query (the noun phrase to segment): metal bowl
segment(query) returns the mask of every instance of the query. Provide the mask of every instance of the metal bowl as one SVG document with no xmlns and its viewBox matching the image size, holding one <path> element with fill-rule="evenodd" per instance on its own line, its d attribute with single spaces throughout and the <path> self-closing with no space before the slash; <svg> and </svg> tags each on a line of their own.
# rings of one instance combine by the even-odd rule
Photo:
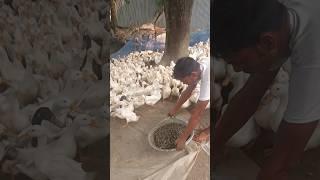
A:
<svg viewBox="0 0 320 180">
<path fill-rule="evenodd" d="M 187 125 L 187 122 L 184 121 L 180 119 L 174 118 L 168 118 L 162 121 L 158 124 L 149 132 L 148 137 L 148 141 L 151 147 L 156 150 L 161 151 L 168 152 L 172 151 L 176 151 L 176 149 L 175 148 L 171 149 L 162 149 L 156 146 L 154 142 L 154 132 L 161 127 L 167 124 L 174 123 L 178 123 L 183 125 Z M 192 139 L 194 135 L 194 131 L 193 130 L 190 136 L 186 141 L 186 145 L 191 142 Z"/>
</svg>

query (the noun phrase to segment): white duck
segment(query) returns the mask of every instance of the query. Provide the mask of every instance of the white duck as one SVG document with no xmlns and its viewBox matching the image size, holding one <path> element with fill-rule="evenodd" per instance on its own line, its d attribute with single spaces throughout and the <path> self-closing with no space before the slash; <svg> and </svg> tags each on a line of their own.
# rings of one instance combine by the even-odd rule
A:
<svg viewBox="0 0 320 180">
<path fill-rule="evenodd" d="M 28 72 L 23 69 L 15 67 L 9 60 L 5 51 L 4 48 L 0 47 L 0 58 L 2 59 L 0 62 L 0 70 L 3 80 L 13 88 L 8 91 L 11 91 L 16 94 L 16 95 L 21 105 L 26 105 L 33 102 L 38 94 L 39 86 L 38 82 L 33 78 L 32 74 Z"/>
<path fill-rule="evenodd" d="M 88 83 L 87 80 L 94 80 L 86 77 L 84 73 L 79 70 L 72 69 L 68 69 L 64 72 L 63 77 L 63 87 L 66 88 L 77 88 L 81 86 L 84 86 Z"/>
<path fill-rule="evenodd" d="M 248 79 L 250 75 L 246 73 L 242 72 L 236 72 L 232 74 L 231 81 L 233 85 L 233 89 L 230 92 L 228 98 L 228 102 L 230 102 L 230 101 L 240 89 L 244 86 Z"/>
<path fill-rule="evenodd" d="M 61 122 L 58 124 L 65 124 L 66 122 L 66 118 L 69 112 L 75 111 L 76 109 L 76 101 L 75 101 L 71 98 L 67 96 L 59 94 L 60 95 L 53 96 L 47 99 L 40 104 L 35 107 L 31 109 L 33 115 L 35 112 L 35 111 L 41 107 L 46 107 L 50 109 L 55 116 L 57 121 Z M 51 123 L 47 123 L 49 124 L 45 124 L 45 127 L 51 130 L 56 131 L 57 129 L 57 127 Z"/>
<path fill-rule="evenodd" d="M 115 116 L 121 119 L 125 119 L 126 121 L 126 126 L 127 126 L 129 122 L 134 122 L 139 120 L 140 116 L 137 116 L 136 113 L 133 112 L 134 108 L 133 104 L 131 103 L 130 102 L 128 106 L 123 106 L 119 108 L 115 109 L 114 116 Z"/>
<path fill-rule="evenodd" d="M 149 95 L 145 96 L 145 103 L 148 105 L 153 105 L 157 103 L 161 98 L 161 90 L 159 89 L 157 90 L 155 90 L 151 92 L 151 95 Z"/>
<path fill-rule="evenodd" d="M 171 90 L 169 83 L 168 82 L 164 84 L 166 85 L 163 86 L 162 93 L 162 98 L 163 100 L 168 98 L 169 96 L 170 98 Z"/>
<path fill-rule="evenodd" d="M 232 65 L 231 64 L 227 64 L 226 69 L 226 74 L 224 79 L 222 83 L 222 86 L 227 86 L 231 81 L 232 76 L 233 78 L 234 73 L 236 73 L 234 70 Z"/>
<path fill-rule="evenodd" d="M 134 105 L 134 108 L 137 108 L 145 104 L 145 96 L 143 95 L 139 96 L 136 96 L 132 98 L 132 101 Z"/>
<path fill-rule="evenodd" d="M 192 103 L 191 102 L 189 99 L 187 100 L 186 101 L 181 107 L 183 108 L 187 108 L 190 107 Z"/>
<path fill-rule="evenodd" d="M 59 135 L 57 133 L 53 132 L 52 131 L 41 124 L 42 125 L 31 125 L 23 130 L 19 133 L 18 138 L 25 140 L 30 140 L 31 137 L 37 137 L 37 147 L 44 147 L 48 144 L 52 142 L 54 139 L 59 137 Z M 32 147 L 31 143 L 31 141 L 29 145 L 26 146 L 31 147 Z"/>
<path fill-rule="evenodd" d="M 59 94 L 51 97 L 42 102 L 38 107 L 47 107 L 56 115 L 60 113 L 62 111 L 68 108 L 72 108 L 72 105 L 74 105 L 74 100 L 70 97 Z"/>
<path fill-rule="evenodd" d="M 85 65 L 81 70 L 81 71 L 85 73 L 87 77 L 88 76 L 92 78 L 97 79 L 97 77 L 95 73 L 94 72 L 94 68 L 93 63 L 100 65 L 102 64 L 99 58 L 94 52 L 93 50 L 89 49 L 87 55 L 87 57 Z"/>
<path fill-rule="evenodd" d="M 314 131 L 307 144 L 304 150 L 305 150 L 305 151 L 310 149 L 317 148 L 320 144 L 320 126 L 318 123 L 318 125 Z"/>
<path fill-rule="evenodd" d="M 87 30 L 89 34 L 89 36 L 93 38 L 94 39 L 99 39 L 103 40 L 105 36 L 109 36 L 107 31 L 106 31 L 102 22 L 99 22 L 98 12 L 91 12 L 89 18 L 85 19 L 85 21 L 80 24 L 79 27 L 80 32 L 83 32 Z"/>
<path fill-rule="evenodd" d="M 32 50 L 31 44 L 24 38 L 22 37 L 21 30 L 19 30 L 14 33 L 14 41 L 12 44 L 11 42 L 6 44 L 5 45 L 7 52 L 8 56 L 14 63 L 14 61 L 18 62 L 16 64 L 22 67 L 22 60 L 25 55 Z"/>
<path fill-rule="evenodd" d="M 200 84 L 198 83 L 196 87 L 193 91 L 189 99 L 191 101 L 189 102 L 196 103 L 197 103 L 200 93 Z"/>
<path fill-rule="evenodd" d="M 97 108 L 102 106 L 105 103 L 107 95 L 107 83 L 101 80 L 92 85 L 92 86 L 88 88 L 82 96 L 80 100 L 78 100 L 79 102 L 79 107 L 83 109 L 93 108 Z"/>
<path fill-rule="evenodd" d="M 37 46 L 39 45 L 35 45 L 30 52 L 27 53 L 25 57 L 27 67 L 33 72 L 37 74 L 47 75 L 48 72 L 51 67 L 50 66 L 49 58 L 47 52 L 45 51 L 40 47 Z"/>
<path fill-rule="evenodd" d="M 173 86 L 172 90 L 171 91 L 171 96 L 174 96 L 179 97 L 180 93 L 180 91 L 178 87 L 177 86 Z"/>
<path fill-rule="evenodd" d="M 191 106 L 192 102 L 191 104 L 190 98 L 188 99 L 184 102 L 184 105 L 183 103 L 181 107 L 184 108 L 189 108 L 187 107 Z M 181 91 L 184 92 L 186 90 L 187 86 L 184 86 L 183 90 Z M 180 97 L 182 95 L 179 95 L 179 99 Z"/>
<path fill-rule="evenodd" d="M 52 138 L 56 137 L 60 137 L 60 138 L 48 144 L 40 144 L 40 146 L 36 148 L 37 150 L 49 152 L 56 154 L 62 155 L 69 158 L 74 158 L 76 154 L 77 150 L 77 143 L 75 137 L 76 134 L 79 129 L 83 126 L 93 126 L 93 123 L 91 119 L 87 119 L 87 118 L 80 115 L 75 118 L 74 122 L 64 129 L 58 133 L 54 134 L 49 131 L 44 127 L 38 125 L 34 125 L 29 129 L 27 129 L 31 131 L 26 131 L 20 134 L 19 133 L 19 137 L 25 136 L 27 133 L 27 136 L 33 137 L 35 136 L 39 138 L 38 142 L 47 142 L 48 140 L 49 139 L 43 140 L 43 137 L 54 139 Z M 71 122 L 70 120 L 69 123 Z"/>
<path fill-rule="evenodd" d="M 21 131 L 25 128 L 29 126 L 31 123 L 30 123 L 28 114 L 20 110 L 19 103 L 17 99 L 12 95 L 4 96 L 4 94 L 0 95 L 0 114 L 1 116 L 0 123 L 4 126 L 9 130 L 13 132 L 17 133 Z"/>
<path fill-rule="evenodd" d="M 266 99 L 260 106 L 256 112 L 255 111 L 254 117 L 257 123 L 260 126 L 266 129 L 271 129 L 275 132 L 276 132 L 279 126 L 282 119 L 287 106 L 288 100 L 288 83 L 276 83 L 271 86 L 269 95 L 265 97 Z M 272 97 L 267 97 L 270 96 Z"/>
<path fill-rule="evenodd" d="M 34 77 L 38 82 L 40 86 L 39 87 L 39 92 L 38 96 L 43 99 L 44 99 L 51 96 L 58 94 L 61 90 L 63 85 L 61 80 L 60 79 L 58 80 L 53 79 L 46 76 L 38 75 L 33 75 Z"/>
<path fill-rule="evenodd" d="M 214 63 L 214 72 L 215 80 L 223 80 L 226 74 L 226 66 L 227 66 L 226 62 L 222 59 L 217 59 L 215 58 L 213 59 Z"/>
<path fill-rule="evenodd" d="M 274 83 L 288 83 L 289 79 L 289 76 L 287 72 L 282 68 L 281 67 L 275 79 Z"/>
<path fill-rule="evenodd" d="M 88 115 L 84 115 L 75 120 L 79 120 L 79 118 L 82 118 L 83 120 L 92 121 L 92 124 L 94 125 L 88 126 L 84 126 L 79 129 L 76 133 L 76 138 L 79 145 L 82 148 L 94 143 L 95 142 L 104 138 L 108 135 L 109 132 L 107 126 L 107 122 L 106 118 L 108 117 L 100 118 L 102 117 L 95 117 Z"/>
<path fill-rule="evenodd" d="M 214 109 L 218 112 L 220 112 L 221 108 L 222 108 L 223 100 L 221 93 L 221 88 L 222 88 L 218 83 L 214 83 L 214 92 L 213 90 L 214 94 L 213 101 L 214 105 Z M 209 107 L 209 104 L 208 105 Z"/>
<path fill-rule="evenodd" d="M 241 147 L 249 143 L 249 142 L 257 137 L 259 132 L 258 129 L 258 128 L 252 116 L 243 127 L 239 130 L 228 140 L 227 145 L 233 147 Z M 224 113 L 228 105 L 226 103 L 222 109 L 222 114 Z"/>
<path fill-rule="evenodd" d="M 286 71 L 289 75 L 291 72 L 291 67 L 292 69 L 291 60 L 290 59 L 288 60 L 284 63 L 282 67 L 284 71 Z"/>
<path fill-rule="evenodd" d="M 17 149 L 17 156 L 16 158 L 19 164 L 16 165 L 19 170 L 30 177 L 41 180 L 50 179 L 71 179 L 87 180 L 87 175 L 83 169 L 81 168 L 81 164 L 73 160 L 62 155 L 52 153 L 37 149 L 31 148 L 33 149 Z"/>
</svg>

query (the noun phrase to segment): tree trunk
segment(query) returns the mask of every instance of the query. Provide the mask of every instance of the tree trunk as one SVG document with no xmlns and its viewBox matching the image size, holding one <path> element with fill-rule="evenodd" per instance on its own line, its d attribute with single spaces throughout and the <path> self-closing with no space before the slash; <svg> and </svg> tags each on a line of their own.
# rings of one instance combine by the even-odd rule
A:
<svg viewBox="0 0 320 180">
<path fill-rule="evenodd" d="M 182 57 L 188 56 L 188 51 L 190 35 L 190 25 L 192 12 L 193 0 L 164 0 L 164 8 L 166 23 L 166 38 L 165 49 L 164 54 L 160 63 L 160 64 L 165 65 L 169 65 L 172 59 L 175 62 Z"/>
<path fill-rule="evenodd" d="M 107 8 L 105 16 L 106 16 L 105 19 L 105 23 L 104 27 L 109 33 L 111 30 L 111 17 L 110 19 L 111 15 L 111 2 L 110 0 L 106 0 L 107 6 Z"/>
<path fill-rule="evenodd" d="M 117 22 L 117 18 L 116 13 L 117 15 L 116 8 L 116 0 L 111 0 L 111 27 L 114 32 L 115 33 L 116 33 L 116 29 L 118 24 Z"/>
</svg>

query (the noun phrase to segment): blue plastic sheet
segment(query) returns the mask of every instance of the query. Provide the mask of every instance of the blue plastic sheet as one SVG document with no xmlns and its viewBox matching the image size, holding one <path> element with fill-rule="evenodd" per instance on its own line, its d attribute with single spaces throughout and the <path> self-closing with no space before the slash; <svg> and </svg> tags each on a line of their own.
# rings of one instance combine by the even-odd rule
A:
<svg viewBox="0 0 320 180">
<path fill-rule="evenodd" d="M 157 41 L 153 39 L 149 39 L 149 37 L 144 37 L 141 39 L 135 40 L 131 40 L 127 41 L 125 45 L 118 51 L 112 54 L 111 53 L 111 58 L 117 58 L 126 56 L 132 52 L 137 51 L 143 51 L 148 50 L 157 51 L 159 52 L 164 50 L 165 46 L 165 44 L 161 42 Z M 193 46 L 197 43 L 202 42 L 206 42 L 209 38 L 210 40 L 210 30 L 202 30 L 204 31 L 200 31 L 192 33 L 191 33 L 190 37 L 190 41 L 189 46 Z"/>
</svg>

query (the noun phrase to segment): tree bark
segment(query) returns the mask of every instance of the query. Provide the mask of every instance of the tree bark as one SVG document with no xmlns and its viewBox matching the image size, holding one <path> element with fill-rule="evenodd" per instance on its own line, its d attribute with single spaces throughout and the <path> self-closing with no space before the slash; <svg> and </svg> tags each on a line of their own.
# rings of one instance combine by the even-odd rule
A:
<svg viewBox="0 0 320 180">
<path fill-rule="evenodd" d="M 105 0 L 105 1 L 107 4 L 107 8 L 105 16 L 105 26 L 104 24 L 105 29 L 109 32 L 111 31 L 111 17 L 110 19 L 111 15 L 111 1 L 109 0 Z"/>
<path fill-rule="evenodd" d="M 114 0 L 111 0 L 111 27 L 114 32 L 115 33 L 116 33 L 116 29 L 118 24 L 117 22 L 117 18 L 116 13 L 117 15 L 116 8 L 116 2 L 118 1 Z"/>
<path fill-rule="evenodd" d="M 175 62 L 182 57 L 188 56 L 188 51 L 190 35 L 190 25 L 192 12 L 193 0 L 164 0 L 164 8 L 166 23 L 166 38 L 165 49 L 164 54 L 160 63 L 161 64 L 166 66 L 169 65 L 172 60 Z"/>
</svg>

